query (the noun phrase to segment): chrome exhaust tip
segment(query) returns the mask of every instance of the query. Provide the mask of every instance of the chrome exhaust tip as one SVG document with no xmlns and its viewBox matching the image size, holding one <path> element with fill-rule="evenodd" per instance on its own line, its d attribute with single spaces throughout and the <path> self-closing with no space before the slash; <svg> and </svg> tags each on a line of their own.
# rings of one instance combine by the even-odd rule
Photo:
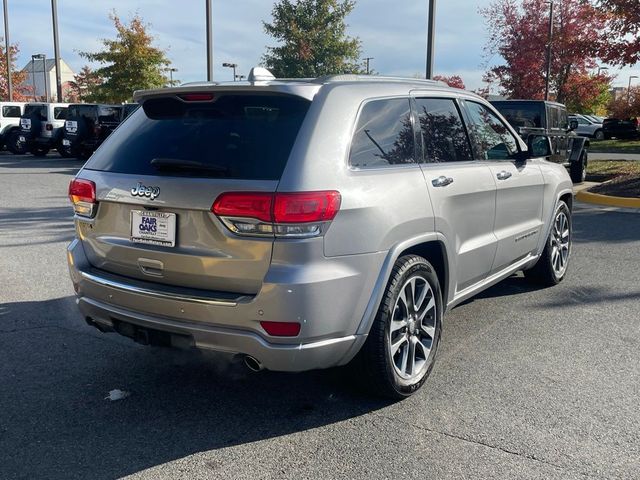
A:
<svg viewBox="0 0 640 480">
<path fill-rule="evenodd" d="M 246 367 L 250 370 L 254 372 L 258 372 L 262 370 L 264 368 L 260 361 L 251 356 L 248 355 L 244 357 L 244 363 Z"/>
</svg>

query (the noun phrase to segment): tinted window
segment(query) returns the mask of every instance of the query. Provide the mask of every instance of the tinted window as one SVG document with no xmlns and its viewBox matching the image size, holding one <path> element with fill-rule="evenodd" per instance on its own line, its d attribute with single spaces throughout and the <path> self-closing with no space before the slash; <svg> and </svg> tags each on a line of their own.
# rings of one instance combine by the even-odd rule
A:
<svg viewBox="0 0 640 480">
<path fill-rule="evenodd" d="M 496 108 L 507 120 L 513 127 L 534 128 L 542 128 L 543 108 L 543 103 L 527 102 L 492 102 Z"/>
<path fill-rule="evenodd" d="M 21 115 L 21 111 L 19 106 L 3 106 L 2 109 L 2 116 L 6 118 L 19 118 Z"/>
<path fill-rule="evenodd" d="M 464 126 L 454 100 L 450 99 L 416 99 L 416 104 L 424 150 L 424 161 L 431 162 L 469 161 L 473 159 L 469 142 Z"/>
<path fill-rule="evenodd" d="M 97 110 L 97 106 L 91 105 L 73 105 L 68 108 L 67 114 L 67 118 L 72 119 L 77 119 L 82 118 L 93 121 L 96 119 Z"/>
<path fill-rule="evenodd" d="M 483 105 L 473 102 L 467 102 L 471 123 L 471 128 L 473 132 L 473 139 L 481 159 L 492 160 L 510 159 L 518 152 L 517 141 L 509 131 L 504 123 L 492 112 Z"/>
<path fill-rule="evenodd" d="M 414 163 L 415 143 L 414 134 L 411 120 L 409 99 L 387 99 L 371 101 L 365 104 L 359 116 L 357 127 L 351 146 L 350 163 L 353 167 L 367 168 L 410 163 Z"/>
<path fill-rule="evenodd" d="M 556 129 L 559 128 L 559 111 L 556 107 L 550 106 L 547 108 L 548 122 L 548 127 L 552 129 Z"/>
<path fill-rule="evenodd" d="M 100 106 L 98 109 L 98 118 L 100 122 L 113 123 L 117 123 L 120 121 L 121 113 L 122 108 L 114 106 Z"/>
<path fill-rule="evenodd" d="M 237 94 L 216 96 L 215 101 L 203 103 L 186 103 L 174 98 L 162 98 L 149 100 L 127 120 L 127 128 L 117 129 L 91 158 L 86 168 L 90 169 L 139 175 L 151 175 L 217 177 L 249 179 L 280 179 L 291 149 L 309 106 L 309 101 L 298 97 L 285 96 Z"/>
<path fill-rule="evenodd" d="M 559 128 L 565 129 L 565 130 L 569 128 L 568 121 L 568 115 L 566 111 L 566 110 L 560 108 L 559 110 L 558 108 L 559 116 Z"/>
<path fill-rule="evenodd" d="M 35 117 L 43 121 L 47 121 L 47 107 L 43 105 L 27 105 L 24 112 L 23 116 L 29 118 Z"/>
<path fill-rule="evenodd" d="M 59 120 L 66 119 L 67 115 L 67 110 L 69 110 L 65 107 L 54 107 L 54 119 Z"/>
</svg>

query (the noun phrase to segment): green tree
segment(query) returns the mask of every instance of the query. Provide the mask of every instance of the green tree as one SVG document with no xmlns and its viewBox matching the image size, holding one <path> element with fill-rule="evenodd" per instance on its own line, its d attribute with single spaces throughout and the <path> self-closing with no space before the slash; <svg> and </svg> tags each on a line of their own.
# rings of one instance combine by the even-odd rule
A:
<svg viewBox="0 0 640 480">
<path fill-rule="evenodd" d="M 355 4 L 354 0 L 281 0 L 272 7 L 272 23 L 263 22 L 265 32 L 281 44 L 275 47 L 268 47 L 262 58 L 262 63 L 277 77 L 299 78 L 304 77 L 314 77 L 331 74 L 352 73 L 362 73 L 363 69 L 359 61 L 361 46 L 359 39 L 350 37 L 346 33 L 347 25 L 344 18 L 353 10 Z"/>
<path fill-rule="evenodd" d="M 89 66 L 85 65 L 78 74 L 74 75 L 74 81 L 69 82 L 69 98 L 75 101 L 83 101 L 92 100 L 95 94 L 95 90 L 102 82 L 102 80 Z"/>
<path fill-rule="evenodd" d="M 130 100 L 135 90 L 165 87 L 168 81 L 162 70 L 170 63 L 164 51 L 153 45 L 154 37 L 147 32 L 148 24 L 144 23 L 140 16 L 136 14 L 128 24 L 123 23 L 114 11 L 109 17 L 114 23 L 116 31 L 116 39 L 103 39 L 104 50 L 99 52 L 80 52 L 81 56 L 92 62 L 102 65 L 93 72 L 96 77 L 102 79 L 102 83 L 94 86 L 88 99 L 99 102 L 112 103 L 118 103 Z"/>
</svg>

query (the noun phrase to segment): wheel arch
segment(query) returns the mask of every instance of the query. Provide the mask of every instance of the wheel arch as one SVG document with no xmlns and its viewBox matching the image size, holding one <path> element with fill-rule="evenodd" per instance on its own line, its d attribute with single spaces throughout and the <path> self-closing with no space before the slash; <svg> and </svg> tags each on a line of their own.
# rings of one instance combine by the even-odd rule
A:
<svg viewBox="0 0 640 480">
<path fill-rule="evenodd" d="M 590 144 L 590 140 L 585 137 L 573 137 L 571 144 L 571 150 L 569 160 L 571 163 L 580 161 L 582 153 L 586 151 Z"/>
</svg>

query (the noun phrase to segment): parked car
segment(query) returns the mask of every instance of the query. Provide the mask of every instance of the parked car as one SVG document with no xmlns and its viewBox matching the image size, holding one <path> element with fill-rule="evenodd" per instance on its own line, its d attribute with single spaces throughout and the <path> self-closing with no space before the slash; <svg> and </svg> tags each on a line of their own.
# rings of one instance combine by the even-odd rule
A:
<svg viewBox="0 0 640 480">
<path fill-rule="evenodd" d="M 73 104 L 69 107 L 64 127 L 62 145 L 70 156 L 87 160 L 93 153 L 121 122 L 123 115 L 123 105 L 83 104 Z"/>
<path fill-rule="evenodd" d="M 604 140 L 604 134 L 602 124 L 589 119 L 587 116 L 583 115 L 576 114 L 569 116 L 569 121 L 575 120 L 577 123 L 577 128 L 574 130 L 578 135 L 586 137 L 593 138 L 597 140 Z"/>
<path fill-rule="evenodd" d="M 591 115 L 583 114 L 583 116 L 590 120 L 594 123 L 597 123 L 602 124 L 604 120 L 604 117 L 593 115 Z"/>
<path fill-rule="evenodd" d="M 126 103 L 122 105 L 123 110 L 122 113 L 122 122 L 141 106 L 137 103 Z"/>
<path fill-rule="evenodd" d="M 19 124 L 20 118 L 24 110 L 25 102 L 0 102 L 0 149 L 5 146 L 5 142 L 19 129 Z"/>
<path fill-rule="evenodd" d="M 18 144 L 17 149 L 23 149 L 37 156 L 44 156 L 53 148 L 57 149 L 62 156 L 68 156 L 66 150 L 62 148 L 62 136 L 64 124 L 67 112 L 68 104 L 58 103 L 28 103 L 20 120 L 20 129 L 17 141 Z"/>
<path fill-rule="evenodd" d="M 577 122 L 569 122 L 566 107 L 559 103 L 534 100 L 507 100 L 491 102 L 526 141 L 529 135 L 547 135 L 551 139 L 552 151 L 549 160 L 562 164 L 567 168 L 574 183 L 580 183 L 585 180 L 588 161 L 588 152 L 589 140 L 583 137 L 577 136 L 574 131 L 578 126 Z"/>
<path fill-rule="evenodd" d="M 606 118 L 603 123 L 603 127 L 604 137 L 607 139 L 617 138 L 618 139 L 633 139 L 640 138 L 640 126 L 637 118 L 633 118 L 624 120 L 613 118 Z"/>
<path fill-rule="evenodd" d="M 241 355 L 249 368 L 294 372 L 356 363 L 358 377 L 378 393 L 398 398 L 409 396 L 422 386 L 431 370 L 440 340 L 444 312 L 517 271 L 544 285 L 555 285 L 565 277 L 571 252 L 572 183 L 564 167 L 545 160 L 551 149 L 548 135 L 529 135 L 529 146 L 488 102 L 476 95 L 426 80 L 344 75 L 308 80 L 277 80 L 264 69 L 252 69 L 247 83 L 209 84 L 135 92 L 142 107 L 97 150 L 70 183 L 69 194 L 75 213 L 76 236 L 67 249 L 70 274 L 85 321 L 103 331 L 115 331 L 142 343 L 203 348 Z"/>
</svg>

